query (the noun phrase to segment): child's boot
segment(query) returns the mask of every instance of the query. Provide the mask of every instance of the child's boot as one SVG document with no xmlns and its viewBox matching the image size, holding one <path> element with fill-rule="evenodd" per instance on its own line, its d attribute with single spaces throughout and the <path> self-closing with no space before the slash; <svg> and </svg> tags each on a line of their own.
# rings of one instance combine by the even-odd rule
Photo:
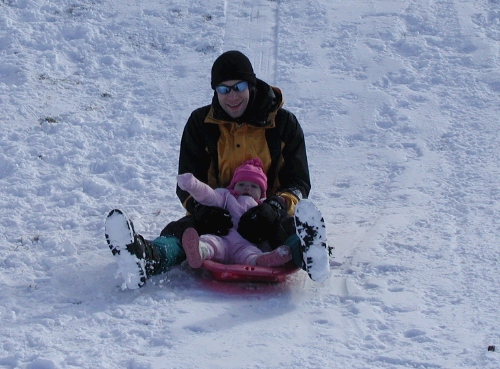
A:
<svg viewBox="0 0 500 369">
<path fill-rule="evenodd" d="M 188 264 L 193 268 L 200 268 L 204 260 L 209 257 L 209 252 L 208 245 L 204 242 L 199 240 L 199 236 L 197 232 L 194 228 L 189 228 L 183 233 L 182 240 L 182 244 L 186 257 Z"/>
<path fill-rule="evenodd" d="M 260 266 L 272 267 L 282 265 L 284 264 L 292 259 L 292 255 L 290 247 L 283 245 L 270 252 L 265 253 L 258 256 L 255 260 L 255 265 Z"/>
</svg>

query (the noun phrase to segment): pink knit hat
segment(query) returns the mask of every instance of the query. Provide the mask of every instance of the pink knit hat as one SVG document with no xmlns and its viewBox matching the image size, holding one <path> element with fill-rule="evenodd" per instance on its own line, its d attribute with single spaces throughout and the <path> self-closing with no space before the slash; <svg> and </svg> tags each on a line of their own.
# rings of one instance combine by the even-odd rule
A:
<svg viewBox="0 0 500 369">
<path fill-rule="evenodd" d="M 262 198 L 266 197 L 267 183 L 267 177 L 263 171 L 263 166 L 261 160 L 258 158 L 255 158 L 245 161 L 238 167 L 236 169 L 230 184 L 227 188 L 232 190 L 237 182 L 246 181 L 252 182 L 258 184 L 261 189 L 261 196 Z"/>
</svg>

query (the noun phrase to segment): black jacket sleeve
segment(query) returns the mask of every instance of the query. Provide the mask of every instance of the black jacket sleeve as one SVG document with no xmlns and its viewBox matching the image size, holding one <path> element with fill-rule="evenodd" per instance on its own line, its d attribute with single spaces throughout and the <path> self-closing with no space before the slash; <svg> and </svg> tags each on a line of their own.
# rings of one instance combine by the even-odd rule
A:
<svg viewBox="0 0 500 369">
<path fill-rule="evenodd" d="M 208 183 L 208 176 L 211 160 L 207 150 L 206 138 L 207 136 L 203 126 L 204 119 L 208 111 L 209 107 L 204 107 L 193 111 L 185 126 L 181 140 L 179 157 L 178 174 L 191 173 L 198 179 L 204 183 Z M 176 193 L 178 197 L 183 205 L 190 195 L 189 193 L 181 189 L 177 185 Z"/>
<path fill-rule="evenodd" d="M 294 195 L 297 199 L 306 198 L 308 197 L 311 187 L 306 148 L 303 130 L 294 114 L 284 109 L 280 109 L 276 117 L 277 131 L 280 136 L 279 142 L 284 145 L 279 149 L 283 160 L 283 164 L 277 173 L 279 183 L 279 187 L 277 193 L 285 192 Z M 274 147 L 275 137 L 267 137 L 269 148 Z M 268 136 L 272 135 L 271 131 Z"/>
</svg>

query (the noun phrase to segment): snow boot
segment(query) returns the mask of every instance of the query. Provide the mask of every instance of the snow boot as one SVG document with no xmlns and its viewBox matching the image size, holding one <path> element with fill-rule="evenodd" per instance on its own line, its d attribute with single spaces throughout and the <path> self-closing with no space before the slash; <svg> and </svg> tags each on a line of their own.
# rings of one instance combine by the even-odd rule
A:
<svg viewBox="0 0 500 369">
<path fill-rule="evenodd" d="M 124 280 L 124 287 L 131 289 L 136 289 L 143 286 L 148 278 L 156 272 L 160 264 L 160 258 L 154 246 L 151 242 L 146 240 L 140 235 L 135 233 L 134 227 L 132 222 L 120 209 L 114 209 L 108 214 L 105 224 L 105 237 L 110 249 L 118 264 L 120 274 Z"/>
<path fill-rule="evenodd" d="M 184 232 L 182 238 L 182 244 L 186 257 L 188 264 L 193 268 L 200 268 L 204 260 L 208 258 L 209 254 L 208 246 L 202 240 L 200 243 L 198 232 L 193 228 L 187 228 Z"/>
<path fill-rule="evenodd" d="M 292 253 L 290 247 L 283 245 L 270 252 L 265 253 L 258 255 L 255 259 L 255 265 L 259 266 L 272 267 L 283 265 L 292 259 Z"/>
<path fill-rule="evenodd" d="M 134 243 L 127 246 L 127 249 L 130 253 L 135 254 L 138 259 L 144 259 L 145 263 L 145 267 L 146 277 L 149 278 L 153 275 L 159 274 L 158 272 L 160 268 L 161 258 L 156 249 L 154 245 L 151 241 L 147 240 L 140 234 L 135 234 Z"/>
<path fill-rule="evenodd" d="M 311 201 L 303 199 L 296 204 L 294 213 L 296 233 L 300 240 L 302 255 L 302 267 L 308 274 L 311 279 L 317 282 L 325 280 L 329 275 L 329 255 L 331 250 L 327 244 L 325 223 L 321 213 Z"/>
<path fill-rule="evenodd" d="M 134 252 L 129 251 L 128 248 L 135 243 L 135 233 L 132 221 L 119 209 L 114 209 L 108 215 L 105 222 L 105 237 L 111 251 L 117 262 L 120 274 L 124 281 L 123 287 L 130 289 L 136 289 L 142 287 L 146 282 L 146 275 L 144 259 L 139 259 Z"/>
</svg>

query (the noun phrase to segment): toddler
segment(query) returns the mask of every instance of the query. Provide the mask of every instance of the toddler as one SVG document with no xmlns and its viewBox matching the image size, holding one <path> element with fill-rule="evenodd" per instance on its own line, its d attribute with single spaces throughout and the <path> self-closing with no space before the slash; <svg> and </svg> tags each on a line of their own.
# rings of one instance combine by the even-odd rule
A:
<svg viewBox="0 0 500 369">
<path fill-rule="evenodd" d="M 204 205 L 221 207 L 229 211 L 233 224 L 227 236 L 219 236 L 207 234 L 199 236 L 194 228 L 187 228 L 182 237 L 182 244 L 189 265 L 194 268 L 199 268 L 204 260 L 208 259 L 225 264 L 240 264 L 264 266 L 276 266 L 281 265 L 291 260 L 292 256 L 290 248 L 285 245 L 265 254 L 255 245 L 243 238 L 236 230 L 241 216 L 249 209 L 261 203 L 266 196 L 267 184 L 267 178 L 263 171 L 261 159 L 255 158 L 246 161 L 236 169 L 228 188 L 221 188 L 213 189 L 206 184 L 196 179 L 190 172 L 177 176 L 178 185 L 182 189 L 190 193 L 195 200 Z"/>
</svg>

